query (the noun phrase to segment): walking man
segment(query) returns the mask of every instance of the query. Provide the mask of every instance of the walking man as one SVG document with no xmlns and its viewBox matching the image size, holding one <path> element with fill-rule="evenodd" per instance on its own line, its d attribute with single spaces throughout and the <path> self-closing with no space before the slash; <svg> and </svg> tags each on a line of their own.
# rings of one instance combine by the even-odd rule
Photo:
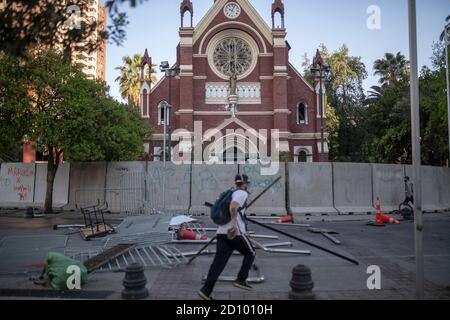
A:
<svg viewBox="0 0 450 320">
<path fill-rule="evenodd" d="M 410 183 L 410 179 L 407 175 L 404 179 L 405 187 L 405 194 L 406 198 L 405 199 L 404 204 L 414 203 L 413 192 L 413 185 L 411 181 Z"/>
<path fill-rule="evenodd" d="M 245 175 L 242 176 L 238 175 L 235 179 L 235 183 L 236 189 L 233 193 L 230 208 L 231 221 L 225 225 L 219 227 L 217 233 L 217 245 L 215 258 L 211 266 L 205 283 L 203 287 L 198 293 L 201 298 L 205 300 L 213 300 L 211 296 L 215 285 L 220 275 L 223 271 L 233 253 L 234 250 L 239 251 L 244 257 L 237 279 L 233 285 L 241 289 L 251 291 L 253 288 L 247 283 L 247 279 L 255 258 L 256 253 L 254 249 L 246 235 L 246 226 L 239 210 L 244 207 L 248 197 L 249 178 Z"/>
</svg>

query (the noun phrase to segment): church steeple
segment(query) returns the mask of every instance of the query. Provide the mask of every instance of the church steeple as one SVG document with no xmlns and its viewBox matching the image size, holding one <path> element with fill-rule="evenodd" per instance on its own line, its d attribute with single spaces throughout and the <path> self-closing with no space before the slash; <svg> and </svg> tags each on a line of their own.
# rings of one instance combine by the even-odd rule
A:
<svg viewBox="0 0 450 320">
<path fill-rule="evenodd" d="M 285 9 L 284 4 L 282 1 L 283 0 L 274 0 L 274 2 L 272 5 L 272 29 L 285 29 L 284 17 L 285 13 Z M 281 26 L 275 24 L 275 17 L 277 13 L 281 16 Z"/>
<path fill-rule="evenodd" d="M 146 47 L 144 55 L 141 60 L 141 66 L 140 81 L 143 82 L 146 80 L 145 75 L 147 66 L 151 71 L 152 65 L 152 60 L 148 53 L 148 51 Z M 148 74 L 147 75 L 148 77 Z"/>
<path fill-rule="evenodd" d="M 184 16 L 186 12 L 189 12 L 190 14 L 190 28 L 194 27 L 193 26 L 193 5 L 191 1 L 189 0 L 183 0 L 180 6 L 181 24 L 180 28 L 184 28 Z"/>
</svg>

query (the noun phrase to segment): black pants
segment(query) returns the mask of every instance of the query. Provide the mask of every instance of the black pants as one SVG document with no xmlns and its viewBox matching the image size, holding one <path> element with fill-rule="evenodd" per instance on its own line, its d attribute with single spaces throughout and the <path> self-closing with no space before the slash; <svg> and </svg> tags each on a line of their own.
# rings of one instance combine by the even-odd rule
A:
<svg viewBox="0 0 450 320">
<path fill-rule="evenodd" d="M 405 199 L 404 204 L 409 204 L 410 201 L 413 205 L 414 204 L 414 200 L 413 196 L 409 197 L 405 197 L 407 198 Z"/>
<path fill-rule="evenodd" d="M 215 257 L 208 274 L 203 290 L 206 294 L 211 295 L 215 285 L 220 275 L 223 271 L 231 256 L 234 250 L 236 250 L 245 256 L 237 278 L 238 281 L 246 281 L 255 258 L 256 253 L 248 238 L 244 236 L 238 236 L 232 240 L 228 239 L 227 235 L 217 235 L 217 247 Z"/>
</svg>

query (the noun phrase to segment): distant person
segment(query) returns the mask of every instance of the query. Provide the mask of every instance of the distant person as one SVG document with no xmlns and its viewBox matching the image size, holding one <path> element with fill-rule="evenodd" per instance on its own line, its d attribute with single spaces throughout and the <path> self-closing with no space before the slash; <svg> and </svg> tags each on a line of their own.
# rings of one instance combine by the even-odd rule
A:
<svg viewBox="0 0 450 320">
<path fill-rule="evenodd" d="M 404 204 L 408 204 L 410 203 L 414 204 L 413 189 L 413 185 L 408 176 L 407 175 L 404 179 L 405 187 L 405 194 L 406 198 L 405 199 Z"/>
<path fill-rule="evenodd" d="M 239 210 L 244 207 L 248 197 L 249 177 L 245 175 L 241 176 L 237 175 L 235 179 L 235 183 L 236 189 L 234 190 L 229 208 L 230 208 L 231 221 L 223 226 L 219 226 L 217 233 L 217 244 L 216 253 L 205 283 L 203 287 L 198 293 L 201 298 L 205 300 L 214 300 L 211 296 L 215 285 L 219 277 L 223 271 L 232 255 L 234 250 L 240 252 L 244 257 L 237 279 L 233 285 L 241 289 L 249 291 L 253 289 L 247 282 L 248 276 L 256 255 L 254 248 L 246 235 L 246 226 Z"/>
</svg>

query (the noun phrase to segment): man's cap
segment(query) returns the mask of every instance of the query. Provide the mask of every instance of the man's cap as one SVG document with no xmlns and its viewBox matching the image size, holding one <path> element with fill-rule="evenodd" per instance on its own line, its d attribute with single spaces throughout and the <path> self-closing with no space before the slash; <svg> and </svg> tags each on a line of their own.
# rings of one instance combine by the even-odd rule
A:
<svg viewBox="0 0 450 320">
<path fill-rule="evenodd" d="M 237 175 L 235 179 L 235 183 L 238 184 L 243 184 L 243 183 L 247 184 L 251 182 L 251 180 L 248 176 L 244 174 L 244 175 L 240 176 L 242 175 Z"/>
</svg>

